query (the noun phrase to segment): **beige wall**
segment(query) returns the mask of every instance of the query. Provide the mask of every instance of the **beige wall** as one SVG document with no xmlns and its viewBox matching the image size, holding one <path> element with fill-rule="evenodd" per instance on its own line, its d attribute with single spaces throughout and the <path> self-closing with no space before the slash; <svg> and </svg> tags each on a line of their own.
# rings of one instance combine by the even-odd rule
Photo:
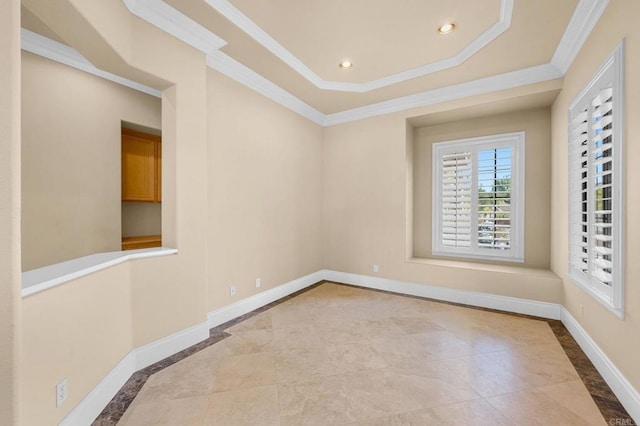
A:
<svg viewBox="0 0 640 426">
<path fill-rule="evenodd" d="M 110 45 L 97 45 L 97 50 L 115 49 L 140 72 L 147 71 L 163 80 L 176 82 L 164 90 L 162 102 L 163 170 L 162 234 L 166 245 L 179 248 L 176 256 L 138 260 L 93 274 L 24 299 L 28 358 L 24 359 L 25 368 L 32 372 L 24 379 L 25 424 L 54 424 L 60 421 L 84 395 L 131 350 L 206 320 L 206 312 L 321 269 L 322 131 L 318 126 L 212 71 L 207 71 L 203 55 L 129 14 L 120 2 L 78 3 L 63 17 L 48 10 L 50 2 L 27 1 L 29 8 L 44 19 L 50 27 L 70 39 L 92 39 L 82 21 L 77 25 L 68 19 L 87 19 L 104 35 L 123 25 L 131 25 L 132 36 L 108 38 Z M 53 388 L 62 377 L 69 380 L 69 400 L 56 409 Z M 228 285 L 234 283 L 239 291 L 234 301 L 228 297 Z M 117 63 L 107 70 L 126 70 L 126 66 Z M 262 288 L 256 289 L 253 281 L 262 277 Z M 54 335 L 57 347 L 49 351 Z M 56 4 L 69 6 L 65 0 L 56 0 Z M 83 54 L 91 58 L 91 50 L 82 50 Z"/>
<path fill-rule="evenodd" d="M 640 350 L 640 264 L 637 260 L 640 249 L 640 194 L 637 187 L 640 177 L 640 169 L 635 165 L 636 160 L 640 161 L 640 145 L 637 140 L 640 133 L 640 82 L 637 78 L 640 72 L 640 2 L 629 0 L 616 0 L 611 2 L 565 77 L 564 87 L 552 110 L 552 159 L 552 214 L 551 267 L 564 280 L 564 298 L 566 307 L 636 389 L 640 389 L 640 369 L 638 365 L 638 354 Z M 625 232 L 624 250 L 626 255 L 624 261 L 625 320 L 621 320 L 578 287 L 568 276 L 568 225 L 567 110 L 570 103 L 624 37 L 626 37 L 625 98 L 626 109 L 624 143 L 625 176 L 624 180 Z M 584 306 L 584 316 L 580 315 Z"/>
<path fill-rule="evenodd" d="M 20 405 L 19 391 L 20 385 L 20 345 L 21 337 L 20 260 L 20 66 L 20 2 L 12 0 L 1 0 L 0 5 L 0 50 L 0 103 L 0 424 L 7 425 L 15 424 L 19 421 Z"/>
<path fill-rule="evenodd" d="M 159 99 L 35 55 L 22 52 L 22 260 L 23 270 L 28 270 L 95 253 L 121 250 L 121 216 L 120 137 L 121 119 L 156 129 L 161 127 L 161 103 Z"/>
<path fill-rule="evenodd" d="M 413 232 L 414 250 L 414 258 L 432 258 L 432 220 L 432 145 L 437 142 L 514 132 L 525 131 L 525 263 L 511 265 L 534 268 L 549 269 L 550 189 L 550 170 L 551 160 L 549 154 L 551 138 L 550 108 L 541 108 L 530 110 L 518 111 L 461 120 L 417 128 L 414 131 L 413 164 L 414 228 Z"/>
<path fill-rule="evenodd" d="M 548 232 L 542 232 L 541 241 L 527 246 L 533 258 L 529 266 L 543 269 L 506 265 L 490 265 L 463 261 L 432 259 L 414 259 L 411 254 L 413 199 L 411 188 L 412 165 L 411 138 L 407 133 L 413 131 L 406 123 L 406 118 L 433 114 L 518 98 L 557 89 L 557 81 L 445 103 L 435 106 L 348 123 L 324 129 L 324 267 L 328 269 L 480 292 L 558 303 L 562 301 L 561 283 L 553 273 L 543 270 L 549 264 L 543 246 L 548 240 Z M 527 181 L 534 189 L 548 188 L 549 160 L 542 155 L 545 147 L 549 146 L 548 112 L 531 112 L 529 116 L 513 115 L 512 120 L 532 121 L 536 143 L 543 146 L 527 146 L 533 164 L 541 168 L 539 182 L 531 183 L 537 175 L 536 168 L 527 169 Z M 539 201 L 541 205 L 535 212 L 541 215 L 543 223 L 549 221 L 549 204 L 548 195 L 527 191 L 527 202 Z M 441 136 L 458 132 L 454 128 L 444 125 L 436 127 Z M 512 128 L 498 119 L 493 125 L 495 130 Z M 525 231 L 530 235 L 539 229 L 532 222 Z M 377 275 L 372 271 L 374 263 L 381 267 Z M 489 125 L 483 132 L 493 132 Z M 413 129 L 414 139 L 419 132 Z"/>
<path fill-rule="evenodd" d="M 124 237 L 154 235 L 160 235 L 162 227 L 161 213 L 162 205 L 159 203 L 133 202 L 123 202 L 121 210 L 122 224 L 122 236 Z"/>
<path fill-rule="evenodd" d="M 322 128 L 213 70 L 208 70 L 208 156 L 209 184 L 207 189 L 209 220 L 208 224 L 209 308 L 214 309 L 319 270 L 322 266 L 321 216 L 322 212 Z M 231 284 L 237 286 L 237 295 L 231 298 L 228 288 Z M 261 278 L 262 284 L 260 290 L 255 288 L 255 278 Z"/>
<path fill-rule="evenodd" d="M 168 244 L 179 249 L 178 255 L 134 261 L 98 272 L 32 296 L 24 300 L 26 307 L 23 319 L 29 355 L 23 360 L 24 369 L 35 372 L 24 379 L 22 393 L 24 425 L 57 424 L 130 350 L 189 327 L 206 321 L 206 236 L 206 199 L 203 195 L 203 187 L 206 183 L 206 66 L 203 55 L 185 46 L 174 38 L 132 16 L 121 2 L 80 2 L 76 5 L 64 0 L 54 0 L 46 2 L 25 0 L 24 4 L 56 32 L 63 35 L 87 57 L 107 70 L 164 89 L 162 102 L 163 166 L 163 235 Z M 69 398 L 61 407 L 55 408 L 55 385 L 62 378 L 68 378 Z M 154 121 L 116 116 L 115 135 L 119 142 L 120 119 L 158 128 L 160 116 L 154 114 Z M 120 203 L 118 190 L 116 207 L 119 217 Z M 56 348 L 52 349 L 51 335 L 56 337 Z M 97 36 L 98 32 L 118 36 Z"/>
<path fill-rule="evenodd" d="M 124 356 L 132 347 L 132 334 L 131 321 L 132 311 L 129 272 L 129 264 L 120 264 L 99 272 L 99 279 L 93 274 L 50 290 L 23 299 L 23 314 L 24 318 L 22 362 L 25 368 L 22 378 L 23 392 L 22 408 L 24 425 L 43 425 L 58 424 L 66 410 L 76 405 Z M 68 400 L 60 407 L 56 408 L 55 393 L 55 384 L 66 378 L 68 382 Z"/>
</svg>

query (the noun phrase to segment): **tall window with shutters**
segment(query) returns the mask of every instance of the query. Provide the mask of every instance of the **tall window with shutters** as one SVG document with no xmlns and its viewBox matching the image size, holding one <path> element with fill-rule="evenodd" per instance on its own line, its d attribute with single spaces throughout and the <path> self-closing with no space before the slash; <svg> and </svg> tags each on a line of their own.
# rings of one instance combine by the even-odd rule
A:
<svg viewBox="0 0 640 426">
<path fill-rule="evenodd" d="M 569 169 L 570 175 L 569 240 L 569 269 L 571 277 L 598 300 L 622 316 L 622 166 L 623 68 L 622 64 L 623 44 L 621 44 L 569 107 Z"/>
<path fill-rule="evenodd" d="M 517 262 L 524 262 L 524 132 L 520 132 L 437 143 L 433 145 L 433 200 L 432 254 L 446 256 Z"/>
</svg>

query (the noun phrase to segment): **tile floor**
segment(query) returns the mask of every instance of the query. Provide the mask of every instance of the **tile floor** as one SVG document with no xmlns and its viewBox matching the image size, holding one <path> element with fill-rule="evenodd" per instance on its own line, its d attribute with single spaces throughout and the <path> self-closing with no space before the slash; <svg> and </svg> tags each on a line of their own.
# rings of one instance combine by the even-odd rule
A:
<svg viewBox="0 0 640 426">
<path fill-rule="evenodd" d="M 605 420 L 566 355 L 547 322 L 330 283 L 325 283 L 225 329 L 230 336 L 150 376 L 118 424 L 123 425 L 283 425 L 606 425 Z"/>
</svg>

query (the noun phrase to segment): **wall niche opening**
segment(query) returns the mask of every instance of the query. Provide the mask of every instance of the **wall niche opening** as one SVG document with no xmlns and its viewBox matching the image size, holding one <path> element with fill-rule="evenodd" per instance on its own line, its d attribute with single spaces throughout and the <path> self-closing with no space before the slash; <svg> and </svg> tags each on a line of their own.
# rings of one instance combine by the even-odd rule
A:
<svg viewBox="0 0 640 426">
<path fill-rule="evenodd" d="M 162 247 L 162 131 L 123 121 L 121 132 L 121 159 L 122 207 L 121 212 L 122 250 L 129 250 L 158 247 Z"/>
</svg>

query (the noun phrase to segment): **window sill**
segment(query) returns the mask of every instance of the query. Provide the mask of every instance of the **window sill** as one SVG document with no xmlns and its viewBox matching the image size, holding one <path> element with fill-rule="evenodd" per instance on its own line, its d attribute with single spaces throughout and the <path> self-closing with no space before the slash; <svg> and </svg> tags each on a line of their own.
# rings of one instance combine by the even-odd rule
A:
<svg viewBox="0 0 640 426">
<path fill-rule="evenodd" d="M 45 290 L 118 264 L 123 263 L 129 260 L 164 256 L 176 254 L 178 249 L 160 247 L 145 249 L 99 253 L 28 271 L 22 273 L 22 298 L 27 297 Z"/>
<path fill-rule="evenodd" d="M 444 252 L 439 252 L 433 251 L 432 255 L 435 256 L 449 257 L 449 258 L 453 257 L 463 259 L 482 260 L 486 261 L 499 262 L 520 263 L 524 263 L 524 258 L 520 257 L 510 257 L 496 256 L 468 253 Z"/>
<path fill-rule="evenodd" d="M 499 265 L 479 263 L 471 261 L 459 260 L 453 260 L 435 259 L 411 257 L 407 259 L 407 263 L 413 263 L 427 265 L 455 268 L 477 270 L 491 272 L 534 275 L 551 279 L 560 279 L 557 275 L 551 271 L 546 269 L 529 268 L 515 265 Z"/>
</svg>

